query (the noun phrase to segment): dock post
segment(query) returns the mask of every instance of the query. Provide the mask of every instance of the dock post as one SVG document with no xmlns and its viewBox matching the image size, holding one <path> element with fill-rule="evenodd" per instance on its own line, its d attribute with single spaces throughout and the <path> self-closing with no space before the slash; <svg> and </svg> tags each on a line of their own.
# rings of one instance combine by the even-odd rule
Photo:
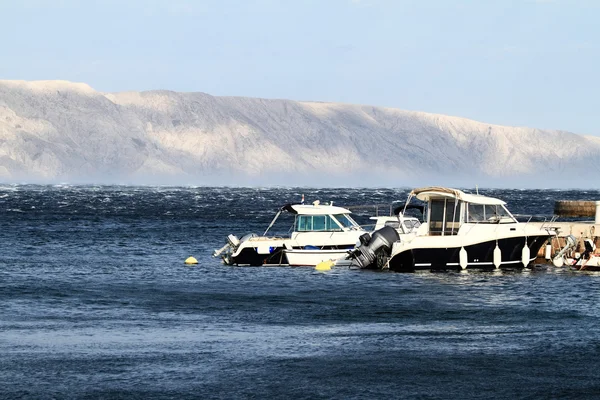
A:
<svg viewBox="0 0 600 400">
<path fill-rule="evenodd" d="M 596 201 L 595 204 L 596 207 L 595 212 L 595 224 L 600 224 L 600 201 Z"/>
</svg>

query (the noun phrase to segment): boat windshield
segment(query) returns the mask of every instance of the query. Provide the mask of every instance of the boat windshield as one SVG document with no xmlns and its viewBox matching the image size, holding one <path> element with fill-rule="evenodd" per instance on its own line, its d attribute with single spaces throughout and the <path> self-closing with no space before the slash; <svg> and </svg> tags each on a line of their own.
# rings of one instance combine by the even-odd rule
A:
<svg viewBox="0 0 600 400">
<path fill-rule="evenodd" d="M 514 218 L 510 215 L 504 206 L 500 205 L 485 205 L 468 203 L 468 222 L 473 223 L 511 223 L 515 222 Z"/>
<path fill-rule="evenodd" d="M 297 229 L 299 232 L 316 231 L 341 231 L 341 229 L 337 223 L 328 215 L 299 215 L 297 218 Z"/>
<path fill-rule="evenodd" d="M 398 221 L 386 221 L 384 225 L 385 226 L 391 227 L 395 229 L 399 229 L 400 225 Z"/>
<path fill-rule="evenodd" d="M 347 228 L 358 227 L 359 225 L 347 214 L 336 214 L 338 215 L 334 215 L 334 217 L 343 227 Z"/>
<path fill-rule="evenodd" d="M 412 219 L 408 219 L 403 221 L 408 231 L 410 232 L 414 229 L 416 229 L 421 225 L 420 221 Z"/>
</svg>

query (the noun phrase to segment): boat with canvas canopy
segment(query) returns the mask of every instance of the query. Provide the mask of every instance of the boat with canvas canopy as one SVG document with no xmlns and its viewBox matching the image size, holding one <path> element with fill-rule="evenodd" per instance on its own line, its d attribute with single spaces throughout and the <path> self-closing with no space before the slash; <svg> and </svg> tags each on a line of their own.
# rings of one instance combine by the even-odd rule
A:
<svg viewBox="0 0 600 400">
<path fill-rule="evenodd" d="M 441 187 L 427 187 L 412 190 L 408 197 L 407 206 L 413 198 L 426 202 L 425 222 L 418 227 L 415 235 L 396 235 L 387 227 L 373 233 L 370 238 L 362 237 L 360 246 L 351 253 L 350 257 L 354 263 L 362 268 L 389 269 L 394 271 L 407 272 L 423 269 L 434 270 L 477 268 L 506 268 L 525 267 L 535 260 L 536 254 L 554 232 L 548 227 L 520 222 L 506 209 L 506 203 L 499 199 L 476 194 L 469 194 L 457 189 Z"/>
</svg>

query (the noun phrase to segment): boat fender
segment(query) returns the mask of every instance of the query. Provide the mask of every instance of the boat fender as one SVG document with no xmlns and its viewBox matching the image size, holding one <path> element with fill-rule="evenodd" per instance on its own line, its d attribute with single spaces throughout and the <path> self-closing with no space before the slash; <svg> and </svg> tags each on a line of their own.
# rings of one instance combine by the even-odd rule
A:
<svg viewBox="0 0 600 400">
<path fill-rule="evenodd" d="M 545 258 L 546 260 L 550 260 L 552 257 L 551 258 L 552 249 L 552 245 L 549 243 L 548 243 L 545 248 Z"/>
<path fill-rule="evenodd" d="M 256 252 L 261 255 L 267 255 L 272 253 L 273 251 L 273 247 L 268 245 L 269 244 L 264 244 L 257 247 L 256 248 Z"/>
<path fill-rule="evenodd" d="M 558 268 L 563 267 L 564 263 L 564 259 L 562 255 L 561 257 L 557 257 L 553 259 L 553 265 Z"/>
<path fill-rule="evenodd" d="M 461 249 L 459 252 L 459 264 L 460 266 L 463 270 L 467 268 L 468 261 L 468 257 L 467 252 L 464 247 L 461 247 Z"/>
<path fill-rule="evenodd" d="M 501 252 L 501 251 L 496 241 L 496 246 L 493 252 L 493 263 L 496 269 L 500 268 L 502 259 Z"/>
<path fill-rule="evenodd" d="M 530 261 L 530 250 L 526 242 L 522 250 L 522 258 L 521 260 L 525 268 L 526 267 L 527 267 Z"/>
</svg>

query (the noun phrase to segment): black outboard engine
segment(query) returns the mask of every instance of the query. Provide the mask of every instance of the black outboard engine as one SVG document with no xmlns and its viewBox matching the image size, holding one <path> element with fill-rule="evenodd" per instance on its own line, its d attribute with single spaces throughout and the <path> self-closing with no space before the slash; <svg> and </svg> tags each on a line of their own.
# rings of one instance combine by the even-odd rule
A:
<svg viewBox="0 0 600 400">
<path fill-rule="evenodd" d="M 586 260 L 588 260 L 591 256 L 591 254 L 595 251 L 596 247 L 593 241 L 589 239 L 585 239 L 584 242 L 584 251 L 580 256 L 574 263 L 575 264 L 581 260 L 581 259 Z"/>
<path fill-rule="evenodd" d="M 360 244 L 357 248 L 349 252 L 347 259 L 353 259 L 355 264 L 364 269 L 380 269 L 384 268 L 391 253 L 393 243 L 400 240 L 398 232 L 392 227 L 386 226 L 376 231 L 371 235 L 366 233 L 359 237 Z"/>
</svg>

